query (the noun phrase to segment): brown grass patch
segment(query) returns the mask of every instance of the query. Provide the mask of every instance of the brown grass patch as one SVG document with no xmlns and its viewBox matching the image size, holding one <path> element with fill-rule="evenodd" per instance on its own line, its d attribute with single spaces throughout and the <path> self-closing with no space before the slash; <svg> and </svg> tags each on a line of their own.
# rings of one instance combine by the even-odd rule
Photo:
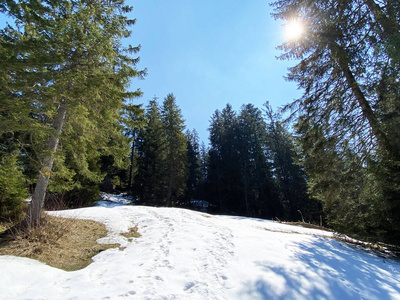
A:
<svg viewBox="0 0 400 300">
<path fill-rule="evenodd" d="M 107 231 L 104 225 L 95 221 L 63 218 L 46 215 L 42 218 L 42 223 L 40 227 L 29 232 L 25 232 L 14 230 L 12 234 L 4 235 L 0 235 L 0 255 L 11 255 L 35 259 L 45 263 L 48 265 L 68 271 L 78 270 L 87 267 L 92 261 L 92 257 L 100 252 L 110 248 L 118 247 L 119 245 L 115 244 L 111 245 L 99 244 L 95 240 L 107 236 Z"/>
<path fill-rule="evenodd" d="M 132 240 L 133 238 L 137 238 L 141 237 L 141 235 L 138 231 L 138 227 L 137 226 L 133 226 L 135 227 L 130 228 L 128 232 L 123 233 L 119 234 L 125 237 L 129 239 L 127 240 Z"/>
</svg>

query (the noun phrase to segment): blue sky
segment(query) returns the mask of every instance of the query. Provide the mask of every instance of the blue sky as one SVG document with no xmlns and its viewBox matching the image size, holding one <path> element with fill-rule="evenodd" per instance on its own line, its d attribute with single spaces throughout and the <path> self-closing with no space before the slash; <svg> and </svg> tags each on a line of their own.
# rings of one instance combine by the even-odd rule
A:
<svg viewBox="0 0 400 300">
<path fill-rule="evenodd" d="M 148 68 L 148 75 L 145 80 L 134 80 L 132 87 L 141 89 L 144 93 L 141 102 L 146 103 L 156 95 L 161 103 L 168 93 L 173 93 L 186 121 L 187 129 L 197 129 L 202 141 L 208 143 L 208 134 L 209 120 L 216 109 L 222 110 L 228 102 L 238 111 L 243 104 L 251 103 L 260 108 L 268 100 L 274 109 L 288 103 L 301 95 L 295 83 L 285 81 L 283 77 L 287 72 L 287 68 L 294 65 L 295 61 L 282 61 L 275 59 L 281 52 L 275 48 L 284 41 L 282 23 L 274 20 L 270 14 L 272 10 L 267 0 L 252 0 L 248 1 L 226 0 L 134 0 L 129 2 L 134 6 L 133 16 L 138 19 L 133 29 L 131 44 L 141 44 L 142 48 L 139 54 L 141 60 L 139 68 Z"/>
<path fill-rule="evenodd" d="M 251 103 L 260 108 L 267 100 L 276 109 L 301 95 L 295 83 L 285 81 L 284 77 L 287 72 L 287 68 L 294 65 L 295 61 L 282 61 L 275 58 L 281 53 L 275 48 L 284 42 L 282 23 L 274 20 L 270 14 L 272 10 L 268 0 L 251 0 L 247 1 L 231 0 L 128 0 L 127 3 L 134 6 L 132 14 L 138 21 L 132 28 L 133 33 L 128 43 L 135 45 L 141 44 L 139 69 L 148 68 L 148 75 L 145 80 L 133 79 L 132 89 L 140 88 L 145 95 L 135 103 L 148 103 L 154 96 L 158 97 L 160 102 L 170 93 L 174 94 L 181 109 L 187 128 L 197 130 L 201 140 L 207 144 L 209 121 L 216 109 L 222 110 L 229 102 L 237 112 L 243 104 Z M 0 27 L 5 26 L 5 19 L 0 17 Z"/>
</svg>

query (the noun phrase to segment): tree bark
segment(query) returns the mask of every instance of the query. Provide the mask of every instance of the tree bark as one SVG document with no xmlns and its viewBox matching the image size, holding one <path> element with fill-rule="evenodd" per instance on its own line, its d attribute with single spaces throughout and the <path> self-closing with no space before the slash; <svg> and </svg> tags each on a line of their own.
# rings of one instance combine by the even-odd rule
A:
<svg viewBox="0 0 400 300">
<path fill-rule="evenodd" d="M 349 64 L 345 50 L 339 45 L 335 42 L 328 42 L 329 46 L 334 54 L 334 58 L 337 62 L 344 75 L 346 80 L 354 95 L 355 96 L 363 115 L 367 120 L 371 128 L 373 134 L 377 140 L 378 144 L 384 149 L 389 150 L 390 144 L 384 132 L 381 130 L 379 121 L 378 121 L 373 110 L 361 89 L 351 70 L 350 69 Z"/>
<path fill-rule="evenodd" d="M 133 135 L 131 151 L 130 165 L 129 172 L 128 189 L 131 189 L 132 185 L 133 167 L 134 159 L 135 141 L 135 130 L 133 130 Z"/>
<path fill-rule="evenodd" d="M 55 133 L 50 136 L 47 146 L 48 153 L 46 157 L 44 158 L 38 178 L 32 199 L 26 216 L 22 224 L 29 229 L 33 228 L 38 226 L 40 221 L 42 209 L 50 176 L 52 170 L 54 159 L 54 155 L 57 150 L 59 139 L 65 119 L 67 110 L 67 104 L 63 101 L 58 108 L 58 113 L 53 126 Z"/>
</svg>

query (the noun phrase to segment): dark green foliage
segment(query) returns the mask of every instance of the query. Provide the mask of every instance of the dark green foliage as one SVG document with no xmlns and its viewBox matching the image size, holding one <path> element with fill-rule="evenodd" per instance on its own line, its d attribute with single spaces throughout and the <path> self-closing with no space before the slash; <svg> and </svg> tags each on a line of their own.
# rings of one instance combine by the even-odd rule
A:
<svg viewBox="0 0 400 300">
<path fill-rule="evenodd" d="M 166 139 L 166 180 L 167 186 L 166 203 L 167 207 L 176 202 L 179 198 L 183 196 L 186 188 L 188 158 L 187 155 L 187 139 L 184 134 L 185 124 L 180 110 L 176 103 L 176 100 L 172 93 L 170 94 L 164 99 L 161 111 L 162 120 L 164 127 L 164 132 Z"/>
<path fill-rule="evenodd" d="M 165 205 L 166 201 L 166 191 L 167 187 L 166 176 L 166 138 L 164 130 L 164 126 L 161 119 L 160 108 L 155 98 L 149 104 L 147 108 L 145 117 L 147 121 L 147 125 L 140 129 L 137 139 L 137 145 L 136 149 L 137 153 L 137 172 L 134 180 L 133 189 L 134 195 L 142 202 L 154 205 Z"/>
<path fill-rule="evenodd" d="M 164 205 L 169 206 L 177 203 L 185 193 L 188 168 L 187 161 L 187 139 L 183 132 L 184 128 L 184 122 L 173 95 L 169 94 L 164 100 L 161 109 L 155 99 L 151 100 L 146 111 L 146 124 L 139 132 L 137 140 L 137 171 L 133 186 L 133 194 L 143 203 L 154 205 Z"/>
<path fill-rule="evenodd" d="M 0 92 L 1 101 L 0 119 L 3 151 L 10 152 L 8 147 L 17 148 L 21 156 L 20 161 L 25 161 L 27 171 L 38 174 L 32 202 L 28 212 L 27 223 L 33 226 L 37 223 L 45 193 L 49 184 L 49 190 L 61 195 L 70 190 L 81 190 L 85 184 L 89 188 L 100 183 L 105 175 L 100 168 L 101 156 L 113 156 L 113 164 L 119 168 L 126 168 L 128 163 L 129 140 L 124 137 L 121 124 L 121 112 L 125 100 L 139 96 L 141 92 L 127 92 L 131 77 L 145 75 L 134 68 L 138 60 L 129 54 L 138 52 L 139 47 L 123 47 L 121 40 L 131 35 L 128 26 L 134 23 L 125 16 L 132 8 L 124 5 L 123 1 L 59 1 L 47 0 L 43 1 L 8 1 L 1 6 L 2 12 L 6 13 L 15 21 L 15 25 L 3 29 L 0 34 L 0 51 L 2 55 L 0 78 L 2 85 Z"/>
<path fill-rule="evenodd" d="M 238 161 L 241 176 L 240 177 L 239 185 L 242 191 L 244 202 L 246 209 L 246 215 L 253 216 L 264 216 L 269 218 L 278 217 L 283 217 L 283 208 L 277 196 L 274 184 L 272 178 L 272 167 L 269 161 L 266 139 L 266 126 L 260 110 L 251 104 L 243 105 L 238 117 L 237 138 L 237 148 L 239 156 Z"/>
<path fill-rule="evenodd" d="M 221 113 L 217 109 L 212 118 L 210 128 L 210 139 L 211 145 L 207 157 L 208 167 L 206 172 L 207 184 L 205 185 L 208 199 L 214 208 L 225 213 L 239 214 L 249 216 L 290 220 L 300 220 L 298 209 L 302 211 L 307 221 L 318 221 L 321 213 L 318 209 L 318 201 L 311 201 L 306 192 L 306 178 L 300 167 L 295 164 L 293 146 L 291 142 L 289 133 L 280 126 L 276 117 L 272 117 L 272 111 L 268 106 L 268 114 L 269 123 L 265 121 L 260 110 L 252 105 L 248 104 L 243 106 L 238 116 L 229 104 Z"/>
<path fill-rule="evenodd" d="M 236 143 L 235 133 L 237 126 L 237 117 L 229 103 L 221 112 L 217 110 L 212 117 L 209 129 L 210 133 L 210 143 L 208 167 L 208 188 L 209 200 L 223 212 L 231 212 L 235 211 L 243 213 L 242 203 L 238 183 L 240 179 L 240 170 L 238 165 L 239 155 L 235 147 Z"/>
<path fill-rule="evenodd" d="M 28 195 L 26 187 L 24 183 L 24 177 L 21 166 L 18 163 L 16 154 L 2 156 L 0 163 L 0 221 L 19 221 L 23 215 L 23 213 L 26 208 L 25 200 Z"/>
<path fill-rule="evenodd" d="M 302 97 L 287 107 L 293 111 L 292 118 L 297 116 L 296 128 L 301 146 L 304 166 L 310 178 L 310 194 L 322 200 L 327 213 L 329 223 L 337 229 L 362 236 L 399 243 L 400 203 L 400 137 L 398 129 L 400 125 L 400 84 L 398 80 L 400 73 L 400 64 L 398 46 L 400 34 L 400 13 L 398 1 L 384 1 L 378 2 L 370 0 L 342 1 L 325 1 L 292 0 L 288 1 L 274 1 L 275 17 L 285 20 L 298 17 L 304 23 L 306 28 L 303 38 L 285 43 L 280 48 L 286 52 L 280 57 L 284 59 L 295 58 L 301 61 L 291 69 L 287 79 L 297 82 L 305 91 Z"/>
<path fill-rule="evenodd" d="M 300 157 L 296 150 L 294 138 L 288 131 L 280 120 L 279 115 L 274 114 L 267 101 L 265 108 L 267 123 L 267 142 L 272 161 L 274 178 L 279 195 L 280 200 L 285 210 L 285 219 L 296 221 L 304 219 L 310 221 L 319 223 L 323 214 L 320 200 L 314 200 L 307 195 L 307 179 L 304 171 L 298 163 Z"/>
<path fill-rule="evenodd" d="M 199 138 L 196 130 L 191 131 L 187 130 L 186 134 L 187 142 L 187 150 L 188 172 L 185 197 L 184 196 L 185 205 L 190 205 L 190 201 L 193 199 L 202 199 L 199 189 L 202 178 L 202 169 L 201 171 L 202 164 L 200 150 L 199 142 Z"/>
<path fill-rule="evenodd" d="M 133 178 L 137 171 L 137 166 L 136 162 L 137 156 L 137 150 L 136 152 L 138 134 L 140 129 L 141 129 L 146 125 L 146 121 L 144 115 L 145 111 L 142 107 L 142 105 L 128 105 L 124 107 L 122 115 L 122 122 L 124 125 L 124 133 L 130 140 L 130 147 L 131 149 L 129 159 L 130 162 L 129 167 L 125 175 L 122 169 L 119 173 L 120 180 L 127 181 L 127 189 L 130 190 L 132 186 Z"/>
</svg>

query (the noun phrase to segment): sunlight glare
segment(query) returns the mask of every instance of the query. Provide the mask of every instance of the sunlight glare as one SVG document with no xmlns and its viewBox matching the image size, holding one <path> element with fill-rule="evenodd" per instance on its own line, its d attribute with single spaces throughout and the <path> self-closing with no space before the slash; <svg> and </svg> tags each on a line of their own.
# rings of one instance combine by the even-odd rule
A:
<svg viewBox="0 0 400 300">
<path fill-rule="evenodd" d="M 291 19 L 293 20 L 289 20 L 285 25 L 285 36 L 286 40 L 292 41 L 297 40 L 303 35 L 304 31 L 304 26 L 302 22 L 300 20 L 296 19 Z"/>
</svg>

